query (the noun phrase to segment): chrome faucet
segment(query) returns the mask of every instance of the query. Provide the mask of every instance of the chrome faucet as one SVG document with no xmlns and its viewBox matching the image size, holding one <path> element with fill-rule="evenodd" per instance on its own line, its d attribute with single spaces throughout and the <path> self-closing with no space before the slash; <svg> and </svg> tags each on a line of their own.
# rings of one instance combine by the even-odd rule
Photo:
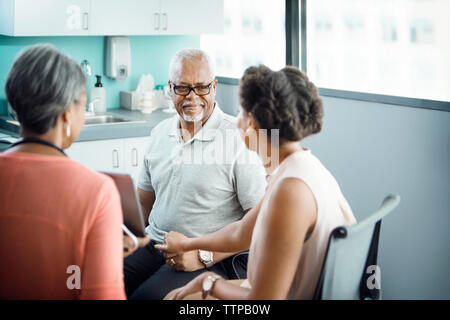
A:
<svg viewBox="0 0 450 320">
<path fill-rule="evenodd" d="M 87 108 L 85 114 L 85 116 L 91 116 L 95 115 L 94 108 L 94 103 L 95 103 L 101 99 L 98 98 L 94 98 L 92 101 L 87 104 Z"/>
</svg>

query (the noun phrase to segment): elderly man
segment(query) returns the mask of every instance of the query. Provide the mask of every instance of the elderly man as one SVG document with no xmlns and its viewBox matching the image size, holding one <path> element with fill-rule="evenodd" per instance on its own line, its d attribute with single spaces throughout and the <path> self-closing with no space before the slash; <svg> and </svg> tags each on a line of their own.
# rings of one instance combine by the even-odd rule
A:
<svg viewBox="0 0 450 320">
<path fill-rule="evenodd" d="M 210 58 L 201 50 L 193 49 L 183 49 L 175 54 L 170 64 L 169 77 L 170 94 L 178 115 L 162 122 L 152 130 L 150 145 L 144 160 L 144 167 L 139 178 L 138 189 L 143 212 L 147 213 L 148 224 L 146 231 L 152 238 L 150 244 L 138 250 L 124 260 L 125 283 L 127 296 L 132 299 L 161 299 L 173 289 L 182 286 L 201 273 L 210 269 L 227 279 L 242 278 L 246 276 L 247 254 L 194 251 L 175 256 L 165 256 L 153 246 L 162 242 L 166 233 L 172 230 L 180 232 L 190 237 L 200 236 L 217 230 L 239 219 L 260 201 L 265 191 L 265 170 L 254 152 L 248 151 L 238 135 L 235 118 L 223 113 L 215 99 L 217 83 Z"/>
</svg>

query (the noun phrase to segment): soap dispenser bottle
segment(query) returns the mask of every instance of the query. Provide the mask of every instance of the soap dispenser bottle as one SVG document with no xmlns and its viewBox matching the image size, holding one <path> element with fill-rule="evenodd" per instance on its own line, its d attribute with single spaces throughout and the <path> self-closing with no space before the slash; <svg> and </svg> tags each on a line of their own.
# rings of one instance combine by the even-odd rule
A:
<svg viewBox="0 0 450 320">
<path fill-rule="evenodd" d="M 96 75 L 97 81 L 94 88 L 91 91 L 91 102 L 93 106 L 93 110 L 95 113 L 102 112 L 106 112 L 107 109 L 106 104 L 106 91 L 101 82 L 101 77 L 100 75 Z"/>
</svg>

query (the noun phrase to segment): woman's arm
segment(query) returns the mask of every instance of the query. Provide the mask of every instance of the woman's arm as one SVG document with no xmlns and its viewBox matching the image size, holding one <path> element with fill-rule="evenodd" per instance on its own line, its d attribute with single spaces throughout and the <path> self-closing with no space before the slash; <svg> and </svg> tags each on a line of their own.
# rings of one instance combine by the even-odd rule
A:
<svg viewBox="0 0 450 320">
<path fill-rule="evenodd" d="M 123 240 L 121 224 L 123 223 L 122 212 L 119 193 L 115 187 L 114 183 L 111 179 L 98 190 L 98 197 L 100 198 L 95 215 L 87 236 L 84 252 L 84 259 L 82 268 L 81 299 L 95 300 L 100 299 L 126 299 L 123 280 L 123 256 L 122 252 Z"/>
<path fill-rule="evenodd" d="M 240 252 L 248 249 L 250 245 L 253 230 L 260 207 L 261 201 L 257 206 L 248 211 L 241 220 L 236 221 L 217 231 L 197 238 L 188 238 L 177 232 L 170 231 L 165 238 L 164 243 L 155 246 L 160 250 L 166 253 L 180 253 L 198 249 L 220 252 Z"/>
<path fill-rule="evenodd" d="M 215 297 L 220 298 L 226 297 L 226 299 L 231 300 L 243 300 L 248 299 L 248 295 L 251 289 L 236 285 L 224 280 L 223 278 L 219 278 L 219 279 L 215 281 L 213 288 L 211 292 Z M 180 288 L 172 294 L 169 294 L 170 298 L 168 299 L 180 300 L 184 299 L 188 295 L 202 291 L 202 285 L 204 280 L 211 275 L 218 276 L 212 272 L 204 272 L 191 281 L 185 286 Z"/>
<path fill-rule="evenodd" d="M 261 221 L 258 228 L 254 232 L 252 241 L 256 244 L 252 246 L 248 269 L 251 289 L 240 287 L 220 279 L 216 281 L 211 292 L 214 297 L 221 299 L 231 299 L 235 300 L 256 299 L 262 300 L 269 299 L 285 299 L 287 295 L 297 270 L 303 244 L 306 234 L 313 231 L 317 218 L 317 207 L 314 196 L 309 188 L 303 181 L 293 178 L 287 178 L 282 181 L 269 199 L 270 203 L 267 211 L 260 216 Z M 208 273 L 199 276 L 176 292 L 175 299 L 181 299 L 187 295 L 202 290 L 202 284 Z"/>
<path fill-rule="evenodd" d="M 294 178 L 286 178 L 278 184 L 269 201 L 267 211 L 261 214 L 258 229 L 254 230 L 254 234 L 248 267 L 251 290 L 248 295 L 248 299 L 285 299 L 288 293 L 297 270 L 305 238 L 308 233 L 313 231 L 317 218 L 317 207 L 315 197 L 307 185 L 301 180 Z"/>
</svg>

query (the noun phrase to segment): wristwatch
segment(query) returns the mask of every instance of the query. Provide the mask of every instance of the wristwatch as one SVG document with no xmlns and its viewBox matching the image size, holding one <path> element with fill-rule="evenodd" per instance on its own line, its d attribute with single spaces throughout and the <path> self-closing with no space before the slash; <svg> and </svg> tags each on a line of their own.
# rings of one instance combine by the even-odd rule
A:
<svg viewBox="0 0 450 320">
<path fill-rule="evenodd" d="M 204 299 L 206 298 L 208 294 L 210 294 L 216 281 L 217 280 L 221 278 L 221 277 L 215 274 L 211 275 L 209 275 L 203 280 L 202 285 L 202 298 Z"/>
<path fill-rule="evenodd" d="M 199 259 L 206 267 L 207 268 L 213 265 L 214 263 L 213 256 L 213 252 L 209 251 L 202 250 L 198 250 L 198 255 Z"/>
</svg>

